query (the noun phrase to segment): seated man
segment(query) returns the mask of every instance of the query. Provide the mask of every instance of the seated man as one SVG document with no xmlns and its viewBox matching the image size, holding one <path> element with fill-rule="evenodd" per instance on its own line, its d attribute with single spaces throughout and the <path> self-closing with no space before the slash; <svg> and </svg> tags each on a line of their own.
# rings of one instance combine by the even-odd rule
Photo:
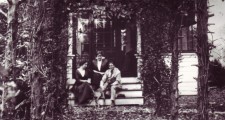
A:
<svg viewBox="0 0 225 120">
<path fill-rule="evenodd" d="M 117 89 L 121 88 L 121 73 L 119 69 L 115 67 L 113 62 L 109 62 L 109 69 L 107 70 L 102 78 L 100 86 L 101 86 L 103 93 L 104 93 L 109 89 L 110 89 L 111 101 L 111 106 L 114 106 L 115 105 L 116 91 Z"/>
<path fill-rule="evenodd" d="M 98 51 L 97 54 L 96 59 L 92 60 L 91 67 L 91 68 L 93 71 L 92 75 L 92 79 L 91 84 L 94 90 L 97 90 L 100 86 L 100 82 L 104 74 L 108 68 L 108 61 L 104 56 L 103 58 L 103 53 L 102 51 Z"/>
</svg>

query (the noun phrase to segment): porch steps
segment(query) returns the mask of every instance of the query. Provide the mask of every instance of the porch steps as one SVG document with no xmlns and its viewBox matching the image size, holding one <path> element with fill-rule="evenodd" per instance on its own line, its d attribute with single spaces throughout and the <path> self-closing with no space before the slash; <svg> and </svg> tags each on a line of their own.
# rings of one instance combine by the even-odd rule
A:
<svg viewBox="0 0 225 120">
<path fill-rule="evenodd" d="M 122 90 L 120 90 L 117 94 L 119 95 L 117 99 L 116 97 L 115 104 L 118 105 L 142 105 L 144 104 L 143 95 L 143 83 L 142 85 L 141 81 L 134 77 L 126 77 L 121 79 L 122 86 Z M 74 97 L 73 93 L 69 93 L 68 104 L 72 106 L 76 106 L 74 102 Z M 105 99 L 105 102 L 103 102 L 103 99 L 99 99 L 98 102 L 99 105 L 110 105 L 111 103 L 110 99 Z M 91 106 L 96 105 L 96 103 L 95 101 L 91 101 L 91 103 L 86 106 Z M 122 95 L 122 97 L 119 96 Z"/>
<path fill-rule="evenodd" d="M 142 90 L 142 88 L 143 88 L 141 83 L 133 83 L 135 84 L 127 83 L 129 84 L 123 83 L 122 85 L 122 89 L 125 90 Z"/>
<path fill-rule="evenodd" d="M 126 99 L 127 98 L 133 98 L 142 97 L 142 93 L 143 94 L 141 90 L 131 90 L 133 91 L 130 90 L 126 91 L 128 90 L 123 90 L 116 93 L 119 95 L 124 95 Z M 74 99 L 74 95 L 71 93 L 69 96 L 70 99 Z"/>
<path fill-rule="evenodd" d="M 118 98 L 115 100 L 115 104 L 118 105 L 142 105 L 144 104 L 143 97 L 139 97 L 141 98 Z M 111 104 L 111 100 L 110 99 L 106 99 L 104 104 L 103 99 L 99 99 L 98 102 L 99 105 L 109 105 Z M 76 106 L 73 99 L 72 99 L 68 101 L 69 103 L 69 105 L 74 106 Z M 92 106 L 96 105 L 95 101 L 90 101 L 92 102 L 86 105 L 87 106 Z"/>
<path fill-rule="evenodd" d="M 140 80 L 135 77 L 122 77 L 121 80 L 122 85 L 123 83 L 128 84 L 136 84 L 134 83 L 138 84 L 139 83 L 140 85 L 141 81 L 142 80 Z"/>
</svg>

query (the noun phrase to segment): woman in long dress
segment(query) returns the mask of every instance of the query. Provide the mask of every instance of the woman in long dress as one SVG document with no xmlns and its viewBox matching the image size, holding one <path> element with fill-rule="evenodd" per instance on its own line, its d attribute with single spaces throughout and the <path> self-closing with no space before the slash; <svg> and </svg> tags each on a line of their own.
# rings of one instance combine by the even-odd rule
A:
<svg viewBox="0 0 225 120">
<path fill-rule="evenodd" d="M 73 87 L 73 91 L 75 95 L 75 103 L 82 104 L 88 103 L 91 98 L 92 100 L 93 96 L 93 92 L 90 85 L 91 80 L 89 79 L 91 78 L 90 73 L 87 69 L 88 62 L 84 61 L 80 63 L 80 66 L 76 71 L 75 77 L 76 81 Z"/>
</svg>

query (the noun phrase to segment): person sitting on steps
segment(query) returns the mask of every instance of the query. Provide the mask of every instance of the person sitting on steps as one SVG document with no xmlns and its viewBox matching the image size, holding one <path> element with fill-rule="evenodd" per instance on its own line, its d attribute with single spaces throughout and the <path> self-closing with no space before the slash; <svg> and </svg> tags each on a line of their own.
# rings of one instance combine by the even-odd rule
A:
<svg viewBox="0 0 225 120">
<path fill-rule="evenodd" d="M 75 96 L 75 103 L 80 104 L 78 105 L 82 104 L 85 104 L 89 102 L 93 97 L 93 93 L 90 83 L 91 83 L 91 79 L 89 78 L 91 78 L 89 70 L 87 69 L 88 63 L 87 61 L 81 61 L 80 64 L 80 66 L 76 71 L 75 77 L 76 81 L 72 88 L 71 89 L 72 93 L 73 92 Z"/>
<path fill-rule="evenodd" d="M 103 56 L 103 52 L 101 51 L 97 51 L 96 59 L 92 60 L 91 64 L 91 68 L 93 71 L 91 72 L 93 72 L 91 84 L 94 90 L 97 90 L 100 86 L 100 82 L 103 76 L 108 68 L 108 60 Z"/>
<path fill-rule="evenodd" d="M 105 73 L 102 78 L 100 85 L 101 88 L 104 95 L 106 92 L 106 91 L 110 90 L 110 94 L 111 96 L 110 98 L 111 102 L 111 106 L 115 106 L 115 102 L 116 94 L 117 90 L 121 88 L 122 87 L 121 84 L 121 73 L 119 69 L 115 67 L 115 66 L 114 62 L 110 61 L 109 64 L 109 68 Z"/>
</svg>

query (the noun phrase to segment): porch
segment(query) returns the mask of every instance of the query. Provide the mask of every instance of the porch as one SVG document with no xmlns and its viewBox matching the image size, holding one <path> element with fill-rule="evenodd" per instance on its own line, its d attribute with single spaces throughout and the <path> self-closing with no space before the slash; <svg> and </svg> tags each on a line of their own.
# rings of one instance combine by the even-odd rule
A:
<svg viewBox="0 0 225 120">
<path fill-rule="evenodd" d="M 96 51 L 100 50 L 104 52 L 104 57 L 115 62 L 116 67 L 121 71 L 122 79 L 122 90 L 118 91 L 118 96 L 114 103 L 117 105 L 144 105 L 143 92 L 143 85 L 139 79 L 140 77 L 140 72 L 139 67 L 141 63 L 141 58 L 139 57 L 141 54 L 141 44 L 140 23 L 132 20 L 129 24 L 124 26 L 124 21 L 120 20 L 110 20 L 103 18 L 92 18 L 93 16 L 87 12 L 86 16 L 81 16 L 71 13 L 69 17 L 68 36 L 69 34 L 68 45 L 69 45 L 68 52 L 67 72 L 68 86 L 73 85 L 75 81 L 74 77 L 75 75 L 74 73 L 80 61 L 85 60 L 91 62 L 95 57 Z M 74 100 L 75 96 L 70 92 L 68 100 L 69 105 L 73 106 L 75 105 Z M 103 105 L 103 100 L 99 98 L 98 103 L 99 105 Z M 111 100 L 107 99 L 105 101 L 105 105 L 109 105 Z M 88 105 L 95 105 L 97 102 L 93 101 Z"/>
<path fill-rule="evenodd" d="M 84 10 L 88 13 L 84 16 L 81 16 L 71 13 L 69 17 L 68 32 L 69 37 L 68 42 L 69 47 L 68 50 L 67 77 L 70 86 L 75 82 L 74 77 L 74 72 L 78 65 L 79 61 L 83 60 L 90 61 L 95 59 L 95 55 L 97 50 L 104 51 L 106 58 L 115 62 L 117 67 L 121 70 L 122 78 L 122 83 L 123 89 L 118 93 L 119 95 L 115 102 L 116 105 L 144 105 L 143 92 L 143 83 L 137 78 L 140 78 L 140 66 L 142 62 L 141 56 L 142 54 L 143 45 L 141 37 L 141 27 L 140 22 L 137 18 L 128 23 L 124 23 L 124 21 L 120 20 L 111 20 L 103 18 L 94 18 L 88 11 L 90 10 Z M 183 39 L 179 40 L 179 50 L 181 50 L 181 57 L 179 71 L 180 76 L 179 81 L 183 83 L 179 84 L 180 95 L 197 95 L 197 81 L 193 78 L 197 78 L 197 67 L 193 65 L 198 64 L 197 56 L 194 52 L 195 48 L 194 44 L 195 42 L 194 38 L 188 36 L 192 35 L 191 30 L 189 27 L 182 29 L 181 35 L 185 36 Z M 74 105 L 74 96 L 71 92 L 69 95 L 69 104 L 73 106 Z M 111 100 L 107 99 L 106 98 L 105 105 L 109 105 Z M 98 104 L 103 105 L 103 101 L 101 98 L 98 102 Z M 91 105 L 95 105 L 94 101 L 89 104 Z M 124 95 L 126 97 L 120 97 L 120 94 Z M 172 61 L 169 59 L 165 58 L 166 61 Z M 187 53 L 182 53 L 184 51 Z"/>
</svg>

